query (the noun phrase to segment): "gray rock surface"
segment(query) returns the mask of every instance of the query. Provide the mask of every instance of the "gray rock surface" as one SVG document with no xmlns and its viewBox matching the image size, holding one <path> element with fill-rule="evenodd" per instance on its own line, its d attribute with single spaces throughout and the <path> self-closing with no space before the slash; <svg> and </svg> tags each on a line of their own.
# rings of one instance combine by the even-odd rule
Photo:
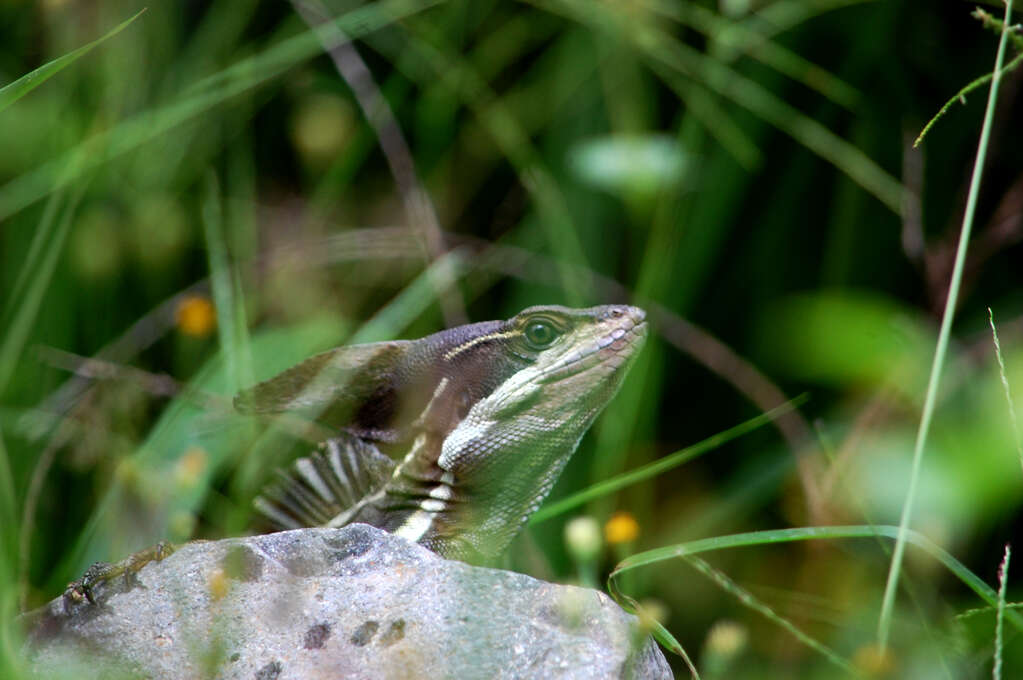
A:
<svg viewBox="0 0 1023 680">
<path fill-rule="evenodd" d="M 638 632 L 635 619 L 598 591 L 546 583 L 521 574 L 448 561 L 415 544 L 362 524 L 336 529 L 308 529 L 222 541 L 189 543 L 162 561 L 149 564 L 133 577 L 119 577 L 97 591 L 97 603 L 66 604 L 60 597 L 35 614 L 26 652 L 40 676 L 52 677 L 67 669 L 68 677 L 244 678 L 257 680 L 335 678 L 671 678 L 669 667 L 653 641 Z"/>
</svg>

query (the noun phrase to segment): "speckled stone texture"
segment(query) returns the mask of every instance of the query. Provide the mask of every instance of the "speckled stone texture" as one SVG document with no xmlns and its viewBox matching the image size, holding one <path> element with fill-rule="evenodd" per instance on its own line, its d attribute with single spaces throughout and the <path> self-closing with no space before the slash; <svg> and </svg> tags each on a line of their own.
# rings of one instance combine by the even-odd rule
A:
<svg viewBox="0 0 1023 680">
<path fill-rule="evenodd" d="M 415 544 L 362 524 L 336 529 L 308 529 L 237 539 L 187 544 L 161 562 L 149 564 L 133 577 L 119 577 L 98 591 L 97 602 L 67 605 L 59 598 L 29 618 L 33 627 L 25 650 L 41 678 L 64 673 L 76 678 L 116 677 L 289 679 L 344 678 L 671 678 L 671 671 L 654 641 L 637 633 L 636 621 L 601 592 L 546 583 L 524 575 L 445 560 Z"/>
</svg>

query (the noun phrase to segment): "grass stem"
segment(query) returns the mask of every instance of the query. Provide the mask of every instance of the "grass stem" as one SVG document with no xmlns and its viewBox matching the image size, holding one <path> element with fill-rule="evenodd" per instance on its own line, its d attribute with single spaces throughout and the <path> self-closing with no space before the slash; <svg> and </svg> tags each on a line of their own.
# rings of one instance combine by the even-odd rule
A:
<svg viewBox="0 0 1023 680">
<path fill-rule="evenodd" d="M 1015 406 L 1012 397 L 1004 360 L 993 316 L 993 311 L 989 307 L 989 320 L 991 328 L 996 357 L 999 367 L 1000 378 L 1002 383 L 1008 405 L 1009 413 L 1009 417 L 1012 428 L 1018 459 L 1023 470 L 1023 441 L 1021 441 L 1020 432 L 1016 416 Z"/>
<path fill-rule="evenodd" d="M 886 649 L 890 631 L 895 597 L 917 490 L 923 455 L 932 418 L 955 310 L 983 172 L 1001 77 L 1008 34 L 1004 29 L 999 43 L 989 96 L 984 118 L 952 275 L 927 389 L 921 420 L 915 444 L 909 484 L 902 510 L 898 535 L 888 575 L 878 623 L 878 641 L 882 650 Z M 1008 26 L 1011 16 L 1012 0 L 1006 0 L 1005 25 Z"/>
<path fill-rule="evenodd" d="M 997 608 L 995 636 L 995 646 L 993 670 L 993 680 L 1001 680 L 1003 639 L 1003 625 L 1006 602 L 1006 588 L 1011 551 L 1010 545 L 1006 543 L 1004 555 L 999 571 L 999 586 Z"/>
</svg>

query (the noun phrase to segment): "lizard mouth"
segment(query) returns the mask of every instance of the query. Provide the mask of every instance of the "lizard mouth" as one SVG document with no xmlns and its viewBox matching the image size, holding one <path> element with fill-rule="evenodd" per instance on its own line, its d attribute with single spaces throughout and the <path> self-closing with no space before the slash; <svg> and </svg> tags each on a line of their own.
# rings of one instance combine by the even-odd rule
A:
<svg viewBox="0 0 1023 680">
<path fill-rule="evenodd" d="M 647 327 L 642 310 L 627 308 L 632 312 L 617 320 L 616 324 L 593 340 L 570 351 L 544 370 L 538 382 L 545 384 L 561 381 L 592 369 L 600 368 L 612 375 L 617 373 L 637 355 L 645 340 Z"/>
</svg>

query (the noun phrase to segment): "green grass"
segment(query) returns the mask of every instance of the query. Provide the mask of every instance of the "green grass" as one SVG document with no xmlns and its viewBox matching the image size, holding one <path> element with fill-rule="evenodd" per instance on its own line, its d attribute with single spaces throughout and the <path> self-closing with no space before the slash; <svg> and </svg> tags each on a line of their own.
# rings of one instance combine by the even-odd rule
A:
<svg viewBox="0 0 1023 680">
<path fill-rule="evenodd" d="M 140 17 L 144 9 L 129 19 L 118 25 L 101 37 L 81 47 L 48 62 L 10 83 L 4 85 L 0 90 L 0 112 L 10 106 L 68 66 L 86 55 L 96 47 L 119 33 Z"/>
<path fill-rule="evenodd" d="M 324 433 L 292 418 L 265 424 L 236 416 L 229 401 L 235 391 L 333 345 L 426 335 L 462 317 L 474 321 L 508 317 L 529 304 L 634 302 L 650 312 L 652 338 L 619 395 L 590 432 L 507 564 L 556 581 L 599 578 L 667 649 L 677 677 L 699 672 L 702 678 L 1015 677 L 1023 668 L 1019 593 L 1002 552 L 1019 523 L 1023 484 L 1014 392 L 1023 378 L 1019 203 L 1020 104 L 996 91 L 1023 59 L 1017 14 L 1002 21 L 963 2 L 925 8 L 891 0 L 605 2 L 445 0 L 326 3 L 372 78 L 355 84 L 324 55 L 319 38 L 286 3 L 143 4 L 130 0 L 0 7 L 0 390 L 0 676 L 22 673 L 17 610 L 43 604 L 95 560 L 114 560 L 161 539 L 215 538 L 247 531 L 252 499 L 270 474 Z M 636 523 L 638 536 L 609 542 L 583 566 L 564 545 L 564 524 L 582 515 L 602 526 L 618 511 Z M 400 130 L 408 155 L 376 139 L 390 125 Z M 414 219 L 422 189 L 436 218 Z M 383 98 L 394 120 L 366 105 Z M 987 111 L 976 94 L 991 83 Z"/>
<path fill-rule="evenodd" d="M 900 574 L 907 532 L 912 519 L 924 451 L 926 447 L 951 331 L 952 321 L 956 312 L 966 255 L 973 227 L 978 197 L 989 145 L 994 111 L 997 100 L 1008 35 L 1008 30 L 1003 30 L 998 47 L 993 76 L 971 180 L 952 274 L 931 370 L 920 424 L 917 434 L 909 483 L 899 525 L 900 529 L 891 563 L 879 620 L 878 635 L 881 648 L 886 648 L 890 633 L 892 613 Z M 1005 25 L 1011 18 L 1012 0 L 1006 0 Z"/>
</svg>

